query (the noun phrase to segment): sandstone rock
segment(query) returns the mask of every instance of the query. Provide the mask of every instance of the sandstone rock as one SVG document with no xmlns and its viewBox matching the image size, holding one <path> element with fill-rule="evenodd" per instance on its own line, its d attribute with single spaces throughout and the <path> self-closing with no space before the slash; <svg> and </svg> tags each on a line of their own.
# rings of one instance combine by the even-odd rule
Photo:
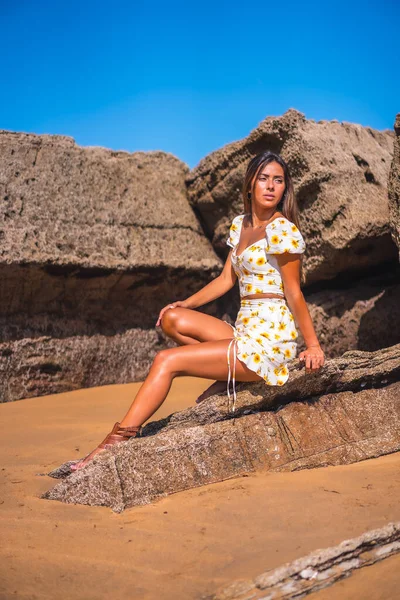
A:
<svg viewBox="0 0 400 600">
<path fill-rule="evenodd" d="M 388 187 L 389 193 L 389 202 L 390 222 L 392 229 L 392 237 L 400 250 L 400 113 L 397 114 L 394 127 L 396 136 L 394 144 L 394 152 L 389 177 Z"/>
<path fill-rule="evenodd" d="M 1 248 L 0 259 L 3 264 L 65 265 L 77 269 L 119 270 L 165 266 L 184 269 L 211 269 L 219 265 L 187 201 L 184 179 L 188 171 L 187 166 L 172 155 L 161 152 L 117 152 L 99 148 L 85 148 L 77 146 L 72 139 L 65 137 L 4 132 L 0 133 L 0 196 L 3 200 L 0 221 Z"/>
<path fill-rule="evenodd" d="M 144 379 L 157 351 L 171 344 L 158 332 L 138 328 L 110 336 L 102 335 L 79 335 L 61 338 L 47 336 L 19 340 L 0 344 L 0 376 L 1 380 L 0 397 L 1 402 L 46 395 L 50 393 L 57 393 L 94 386 L 111 384 L 116 381 L 127 382 Z"/>
<path fill-rule="evenodd" d="M 178 491 L 238 476 L 257 470 L 289 471 L 326 465 L 345 464 L 395 451 L 400 449 L 400 344 L 377 353 L 349 352 L 339 359 L 330 360 L 321 371 L 305 376 L 294 370 L 288 383 L 282 388 L 269 387 L 262 384 L 243 384 L 238 396 L 236 418 L 227 412 L 226 397 L 214 397 L 194 408 L 174 414 L 158 423 L 148 425 L 144 431 L 144 437 L 120 444 L 99 455 L 83 469 L 70 475 L 45 494 L 45 498 L 74 503 L 111 506 L 117 512 L 127 507 L 144 504 Z M 65 465 L 51 474 L 56 477 L 66 472 Z"/>
<path fill-rule="evenodd" d="M 291 109 L 281 117 L 268 117 L 245 139 L 228 145 L 204 158 L 187 177 L 187 181 L 191 202 L 199 215 L 216 250 L 223 257 L 228 253 L 225 243 L 231 219 L 242 212 L 241 187 L 246 167 L 250 159 L 258 152 L 269 149 L 282 155 L 290 166 L 301 211 L 301 227 L 307 242 L 305 266 L 307 275 L 307 284 L 332 278 L 344 272 L 364 270 L 394 258 L 396 251 L 390 235 L 387 195 L 387 181 L 393 146 L 393 132 L 374 130 L 357 124 L 307 120 L 299 111 Z"/>
<path fill-rule="evenodd" d="M 347 285 L 345 281 L 339 286 L 338 282 L 335 288 L 328 288 L 317 292 L 305 294 L 306 299 L 314 327 L 327 358 L 337 357 L 349 350 L 355 349 L 367 351 L 373 351 L 399 343 L 400 337 L 400 268 L 395 265 L 392 272 L 386 271 L 382 274 L 352 282 Z M 298 347 L 299 352 L 305 348 L 303 337 L 299 330 Z"/>
<path fill-rule="evenodd" d="M 368 531 L 357 537 L 346 540 L 333 547 L 318 550 L 275 569 L 271 569 L 249 581 L 239 581 L 232 584 L 211 597 L 210 600 L 260 600 L 264 599 L 275 600 L 286 598 L 300 598 L 329 586 L 339 580 L 351 575 L 353 571 L 376 563 L 400 551 L 400 522 L 388 524 L 381 528 Z"/>
<path fill-rule="evenodd" d="M 133 154 L 77 146 L 72 139 L 59 136 L 40 136 L 2 131 L 0 135 L 0 313 L 1 373 L 0 400 L 10 400 L 37 394 L 47 394 L 83 386 L 136 380 L 144 377 L 156 350 L 166 346 L 166 339 L 154 330 L 160 308 L 168 302 L 194 293 L 220 271 L 220 261 L 203 233 L 187 199 L 185 180 L 188 167 L 171 155 L 159 152 Z M 206 309 L 215 313 L 215 305 Z"/>
</svg>

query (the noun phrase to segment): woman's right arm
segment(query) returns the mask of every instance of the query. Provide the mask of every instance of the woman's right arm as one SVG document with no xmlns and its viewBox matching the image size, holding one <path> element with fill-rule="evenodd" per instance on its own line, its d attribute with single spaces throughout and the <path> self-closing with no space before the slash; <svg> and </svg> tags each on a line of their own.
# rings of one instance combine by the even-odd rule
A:
<svg viewBox="0 0 400 600">
<path fill-rule="evenodd" d="M 180 307 L 193 309 L 208 303 L 220 297 L 230 290 L 235 284 L 237 277 L 232 267 L 231 258 L 232 249 L 228 256 L 221 274 L 194 294 L 185 300 L 173 302 L 163 308 L 160 312 L 156 327 L 160 324 L 164 312 L 171 308 Z"/>
</svg>

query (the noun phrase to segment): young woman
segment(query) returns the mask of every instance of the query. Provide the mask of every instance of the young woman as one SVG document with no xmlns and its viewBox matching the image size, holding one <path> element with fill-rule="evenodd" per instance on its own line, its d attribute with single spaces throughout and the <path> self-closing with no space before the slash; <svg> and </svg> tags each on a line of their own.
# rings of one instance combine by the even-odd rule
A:
<svg viewBox="0 0 400 600">
<path fill-rule="evenodd" d="M 280 156 L 271 152 L 265 152 L 253 157 L 248 166 L 243 184 L 244 213 L 233 219 L 227 244 L 231 249 L 221 274 L 200 290 L 185 300 L 173 302 L 162 309 L 157 322 L 166 334 L 181 345 L 158 353 L 143 384 L 128 411 L 121 421 L 116 423 L 103 442 L 83 460 L 73 465 L 73 471 L 82 468 L 97 454 L 106 448 L 138 435 L 142 425 L 164 403 L 174 377 L 187 375 L 217 380 L 198 400 L 222 390 L 228 381 L 228 397 L 230 410 L 235 410 L 235 380 L 248 382 L 264 380 L 267 385 L 283 385 L 289 377 L 287 363 L 296 356 L 297 338 L 296 322 L 302 333 L 307 348 L 298 357 L 305 363 L 306 373 L 320 368 L 324 362 L 324 354 L 319 344 L 304 297 L 300 289 L 302 253 L 305 249 L 305 242 L 299 230 L 298 211 L 288 166 Z M 193 310 L 221 296 L 233 287 L 238 278 L 242 303 L 234 327 L 216 318 Z M 230 379 L 233 385 L 233 403 L 230 402 Z"/>
</svg>

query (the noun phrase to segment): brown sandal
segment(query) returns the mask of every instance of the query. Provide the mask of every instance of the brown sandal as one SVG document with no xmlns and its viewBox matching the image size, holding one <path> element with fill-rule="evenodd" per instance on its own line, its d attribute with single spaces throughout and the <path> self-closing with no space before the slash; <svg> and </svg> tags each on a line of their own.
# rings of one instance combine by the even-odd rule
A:
<svg viewBox="0 0 400 600">
<path fill-rule="evenodd" d="M 116 422 L 112 430 L 98 447 L 100 449 L 105 449 L 123 441 L 128 441 L 132 437 L 136 437 L 141 434 L 142 426 L 124 427 L 120 427 L 120 423 Z"/>
<path fill-rule="evenodd" d="M 131 438 L 140 436 L 142 430 L 142 426 L 121 427 L 119 422 L 116 422 L 112 430 L 106 437 L 97 447 L 97 448 L 88 455 L 83 459 L 77 463 L 70 466 L 71 470 L 74 471 L 79 470 L 78 465 L 83 462 L 94 452 L 96 452 L 95 456 L 97 455 L 99 450 L 105 450 L 115 445 L 124 441 L 127 441 Z"/>
</svg>

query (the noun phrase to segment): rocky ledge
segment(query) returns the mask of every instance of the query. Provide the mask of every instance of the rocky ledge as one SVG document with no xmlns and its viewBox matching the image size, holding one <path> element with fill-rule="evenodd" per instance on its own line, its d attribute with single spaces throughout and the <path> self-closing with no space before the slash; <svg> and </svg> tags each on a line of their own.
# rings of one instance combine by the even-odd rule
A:
<svg viewBox="0 0 400 600">
<path fill-rule="evenodd" d="M 147 425 L 141 438 L 122 443 L 99 455 L 83 469 L 71 474 L 68 462 L 49 474 L 54 477 L 63 479 L 42 497 L 69 503 L 108 506 L 118 512 L 132 506 L 145 504 L 179 491 L 247 474 L 258 470 L 287 471 L 331 465 L 346 464 L 400 450 L 400 343 L 391 347 L 374 352 L 349 351 L 336 359 L 328 360 L 320 371 L 306 375 L 297 360 L 292 362 L 290 380 L 283 387 L 268 387 L 263 384 L 240 384 L 237 407 L 234 417 L 228 411 L 226 395 L 215 396 L 194 407 L 171 415 L 167 418 Z"/>
</svg>

